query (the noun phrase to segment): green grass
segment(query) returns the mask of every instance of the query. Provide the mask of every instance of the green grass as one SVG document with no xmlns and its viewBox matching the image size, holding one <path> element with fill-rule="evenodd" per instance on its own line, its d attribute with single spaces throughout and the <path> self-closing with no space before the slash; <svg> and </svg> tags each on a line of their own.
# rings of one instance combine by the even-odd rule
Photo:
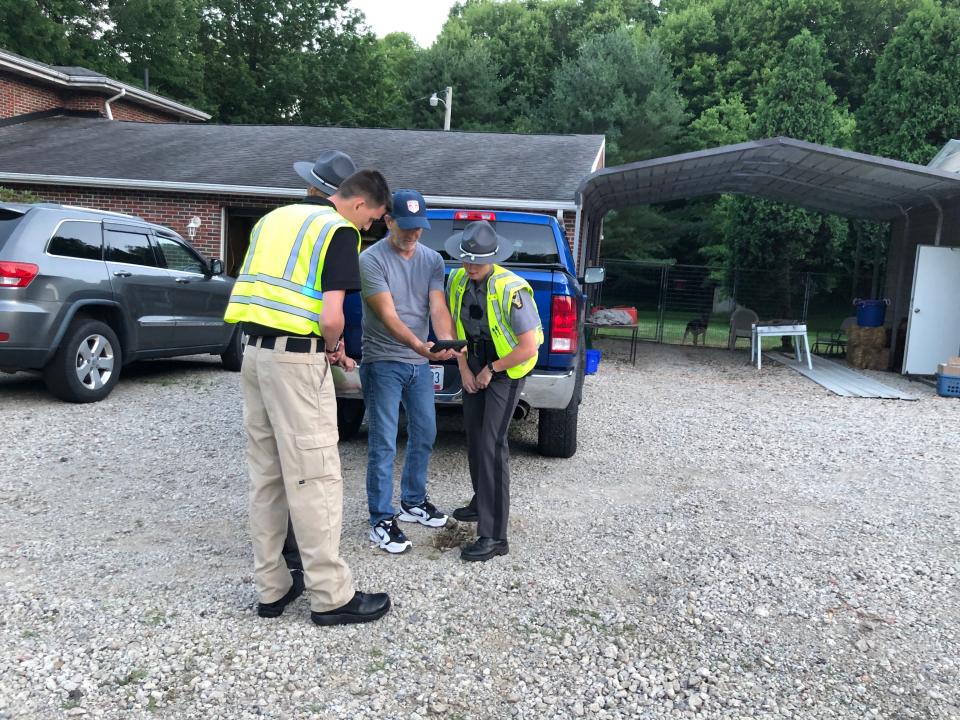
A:
<svg viewBox="0 0 960 720">
<path fill-rule="evenodd" d="M 138 669 L 134 669 L 118 681 L 118 685 L 123 686 L 139 682 L 147 677 L 148 673 L 146 671 Z"/>
<path fill-rule="evenodd" d="M 662 341 L 667 344 L 680 344 L 683 338 L 687 323 L 698 316 L 692 311 L 670 311 L 663 314 Z M 827 335 L 838 330 L 843 319 L 851 313 L 843 314 L 843 309 L 809 316 L 807 322 L 809 339 L 812 347 L 818 333 Z M 698 338 L 698 342 L 710 347 L 727 348 L 729 332 L 729 314 L 714 314 L 710 318 L 705 338 Z M 657 341 L 658 312 L 654 311 L 638 311 L 638 340 Z M 629 339 L 633 329 L 610 326 L 597 329 L 596 338 L 610 338 Z M 763 338 L 763 350 L 775 349 L 781 345 L 780 337 Z M 738 338 L 736 348 L 741 349 L 749 349 L 749 338 Z M 685 344 L 692 344 L 692 337 L 688 335 Z"/>
</svg>

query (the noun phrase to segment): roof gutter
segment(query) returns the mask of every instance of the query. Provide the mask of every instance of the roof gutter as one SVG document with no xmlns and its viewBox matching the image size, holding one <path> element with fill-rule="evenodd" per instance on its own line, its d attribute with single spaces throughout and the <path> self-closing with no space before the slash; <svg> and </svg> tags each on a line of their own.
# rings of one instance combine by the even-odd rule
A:
<svg viewBox="0 0 960 720">
<path fill-rule="evenodd" d="M 26 173 L 0 172 L 0 182 L 45 185 L 53 185 L 128 190 L 152 190 L 164 192 L 219 194 L 284 198 L 291 199 L 306 196 L 306 189 L 262 186 L 175 182 L 167 181 L 38 174 Z M 499 210 L 526 210 L 539 211 L 576 210 L 575 203 L 567 201 L 467 197 L 439 195 L 425 195 L 427 203 L 434 206 Z"/>
<path fill-rule="evenodd" d="M 112 97 L 111 97 L 104 102 L 105 112 L 107 119 L 112 120 L 114 119 L 112 114 L 111 103 L 125 96 L 126 94 L 126 88 L 121 88 L 120 92 Z"/>
</svg>

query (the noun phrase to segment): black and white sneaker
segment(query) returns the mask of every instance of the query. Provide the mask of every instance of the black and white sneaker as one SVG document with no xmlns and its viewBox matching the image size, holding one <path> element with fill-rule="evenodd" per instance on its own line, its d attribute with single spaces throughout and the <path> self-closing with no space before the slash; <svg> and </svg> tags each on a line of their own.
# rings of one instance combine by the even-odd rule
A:
<svg viewBox="0 0 960 720">
<path fill-rule="evenodd" d="M 387 520 L 383 520 L 376 524 L 370 531 L 369 536 L 370 540 L 380 548 L 391 554 L 399 554 L 404 552 L 410 548 L 412 544 L 398 526 L 395 517 Z"/>
<path fill-rule="evenodd" d="M 423 502 L 418 505 L 409 505 L 401 500 L 401 512 L 398 517 L 405 522 L 416 522 L 429 527 L 437 528 L 445 526 L 447 522 L 447 516 L 436 508 L 427 498 Z"/>
</svg>

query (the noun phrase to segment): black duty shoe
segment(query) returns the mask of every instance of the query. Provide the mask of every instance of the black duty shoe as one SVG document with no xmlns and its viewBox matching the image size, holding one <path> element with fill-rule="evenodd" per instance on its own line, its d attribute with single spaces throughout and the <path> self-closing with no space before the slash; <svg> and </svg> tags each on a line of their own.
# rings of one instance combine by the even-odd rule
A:
<svg viewBox="0 0 960 720">
<path fill-rule="evenodd" d="M 398 516 L 398 519 L 405 522 L 416 522 L 432 528 L 437 528 L 445 526 L 447 522 L 447 516 L 436 508 L 427 498 L 423 502 L 417 505 L 409 505 L 401 500 L 401 512 Z"/>
<path fill-rule="evenodd" d="M 389 595 L 385 593 L 368 594 L 357 591 L 349 603 L 339 608 L 330 611 L 322 612 L 311 611 L 311 619 L 316 625 L 326 626 L 370 622 L 380 618 L 388 612 L 391 606 Z"/>
<path fill-rule="evenodd" d="M 476 508 L 469 505 L 455 509 L 453 513 L 454 519 L 461 522 L 478 522 L 479 516 Z"/>
<path fill-rule="evenodd" d="M 265 618 L 272 618 L 280 616 L 283 612 L 286 606 L 297 598 L 303 593 L 305 586 L 304 577 L 302 571 L 291 571 L 292 585 L 286 594 L 278 600 L 271 603 L 258 603 L 258 616 Z"/>
<path fill-rule="evenodd" d="M 476 541 L 463 547 L 461 553 L 461 559 L 465 561 L 486 561 L 494 557 L 508 554 L 509 550 L 508 540 L 498 540 L 487 537 L 479 537 Z"/>
</svg>

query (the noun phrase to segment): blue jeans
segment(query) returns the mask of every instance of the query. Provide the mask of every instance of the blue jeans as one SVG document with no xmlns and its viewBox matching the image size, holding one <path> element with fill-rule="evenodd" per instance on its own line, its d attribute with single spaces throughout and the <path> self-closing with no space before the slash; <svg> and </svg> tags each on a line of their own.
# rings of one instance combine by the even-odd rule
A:
<svg viewBox="0 0 960 720">
<path fill-rule="evenodd" d="M 421 504 L 426 498 L 426 482 L 428 465 L 436 434 L 433 380 L 429 365 L 389 361 L 377 361 L 360 365 L 361 380 L 366 407 L 368 430 L 368 456 L 366 481 L 371 527 L 381 521 L 394 517 L 397 513 L 393 505 L 393 468 L 396 452 L 400 406 L 402 402 L 407 418 L 407 442 L 406 455 L 401 477 L 401 500 L 410 505 Z"/>
</svg>

